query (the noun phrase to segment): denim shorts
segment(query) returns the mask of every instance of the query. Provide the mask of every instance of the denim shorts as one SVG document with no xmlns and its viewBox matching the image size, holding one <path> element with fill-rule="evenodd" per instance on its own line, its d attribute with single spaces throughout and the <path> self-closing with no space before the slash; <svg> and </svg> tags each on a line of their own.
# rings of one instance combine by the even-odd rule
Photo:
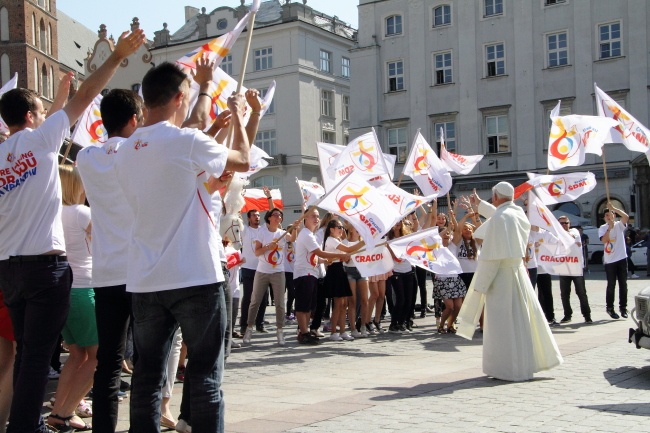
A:
<svg viewBox="0 0 650 433">
<path fill-rule="evenodd" d="M 356 267 L 346 267 L 348 266 L 344 267 L 344 268 L 346 272 L 348 280 L 355 281 L 366 281 L 369 279 L 366 277 L 362 277 L 359 271 Z"/>
</svg>

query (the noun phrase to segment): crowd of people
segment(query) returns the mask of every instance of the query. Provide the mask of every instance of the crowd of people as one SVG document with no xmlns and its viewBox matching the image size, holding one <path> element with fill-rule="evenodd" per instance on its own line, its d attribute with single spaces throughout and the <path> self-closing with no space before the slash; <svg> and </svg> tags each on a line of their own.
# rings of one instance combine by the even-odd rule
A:
<svg viewBox="0 0 650 433">
<path fill-rule="evenodd" d="M 190 78 L 174 64 L 163 63 L 150 69 L 142 80 L 142 98 L 130 90 L 110 90 L 101 101 L 101 115 L 109 137 L 104 146 L 81 149 L 74 164 L 59 162 L 59 149 L 69 130 L 100 90 L 104 88 L 122 61 L 145 42 L 141 30 L 122 35 L 111 56 L 81 86 L 68 102 L 71 75 L 63 77 L 54 106 L 47 112 L 35 91 L 12 89 L 0 98 L 0 112 L 11 133 L 0 149 L 7 155 L 0 169 L 0 369 L 0 430 L 8 433 L 67 431 L 115 432 L 121 383 L 129 328 L 134 346 L 129 419 L 134 432 L 159 432 L 161 425 L 182 432 L 216 432 L 224 430 L 224 409 L 221 383 L 225 361 L 232 347 L 255 344 L 254 333 L 266 333 L 264 318 L 268 294 L 272 295 L 277 343 L 285 347 L 288 334 L 300 344 L 351 341 L 385 333 L 402 334 L 414 331 L 418 293 L 420 317 L 434 313 L 438 334 L 456 334 L 458 323 L 485 330 L 484 371 L 504 380 L 528 380 L 534 372 L 560 364 L 561 358 L 548 328 L 555 323 L 549 277 L 537 274 L 534 253 L 540 239 L 555 243 L 558 239 L 530 225 L 512 199 L 512 186 L 496 185 L 491 207 L 474 193 L 453 203 L 447 213 L 439 213 L 435 200 L 427 211 L 412 212 L 393 227 L 385 236 L 389 241 L 435 226 L 445 247 L 458 259 L 462 273 L 430 273 L 385 247 L 393 262 L 393 270 L 363 277 L 351 257 L 366 246 L 356 229 L 341 218 L 309 208 L 298 223 L 284 227 L 282 209 L 274 207 L 268 188 L 269 210 L 262 216 L 258 210 L 249 210 L 242 240 L 220 235 L 221 195 L 237 172 L 249 171 L 250 145 L 257 132 L 261 107 L 256 89 L 228 98 L 228 108 L 210 125 L 208 88 L 214 64 L 201 58 L 191 78 L 200 86 L 196 105 L 190 110 Z M 611 206 L 599 234 L 606 246 L 607 312 L 614 319 L 614 287 L 618 280 L 620 316 L 627 317 L 627 272 L 624 231 L 628 215 Z M 47 419 L 40 416 L 53 352 L 61 345 L 60 335 L 69 351 Z M 564 323 L 572 321 L 570 294 L 573 281 L 585 321 L 592 322 L 583 277 L 560 277 Z M 177 420 L 169 406 L 177 370 L 184 372 L 181 411 Z M 529 348 L 531 333 L 545 344 Z M 430 299 L 427 293 L 427 278 L 434 283 Z M 538 283 L 539 301 L 532 295 L 533 284 Z M 577 245 L 582 246 L 580 235 L 571 231 Z M 92 387 L 92 407 L 85 399 Z M 566 216 L 559 221 L 570 230 Z M 252 109 L 245 121 L 246 104 Z M 503 299 L 520 299 L 512 305 Z M 92 417 L 92 426 L 82 419 Z"/>
</svg>

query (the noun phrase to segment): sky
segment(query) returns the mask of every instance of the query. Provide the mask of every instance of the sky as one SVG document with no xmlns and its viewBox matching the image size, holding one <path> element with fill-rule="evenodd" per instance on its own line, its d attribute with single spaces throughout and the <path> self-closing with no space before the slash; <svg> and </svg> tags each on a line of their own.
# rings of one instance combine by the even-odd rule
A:
<svg viewBox="0 0 650 433">
<path fill-rule="evenodd" d="M 209 1 L 187 0 L 109 0 L 105 2 L 99 2 L 86 0 L 57 0 L 57 8 L 75 20 L 96 32 L 101 24 L 106 24 L 108 33 L 116 38 L 124 31 L 128 30 L 133 17 L 138 17 L 142 28 L 149 39 L 153 39 L 153 32 L 162 29 L 165 21 L 168 25 L 168 29 L 174 34 L 184 23 L 184 9 L 185 5 L 199 8 L 206 7 L 207 13 L 221 6 L 240 7 L 240 0 L 218 0 L 213 2 Z M 357 0 L 308 0 L 307 5 L 330 16 L 335 16 L 349 24 L 354 28 L 358 28 Z M 245 4 L 249 5 L 252 0 L 246 0 Z M 105 8 L 97 7 L 103 3 Z M 280 4 L 284 4 L 284 0 L 280 0 Z"/>
</svg>

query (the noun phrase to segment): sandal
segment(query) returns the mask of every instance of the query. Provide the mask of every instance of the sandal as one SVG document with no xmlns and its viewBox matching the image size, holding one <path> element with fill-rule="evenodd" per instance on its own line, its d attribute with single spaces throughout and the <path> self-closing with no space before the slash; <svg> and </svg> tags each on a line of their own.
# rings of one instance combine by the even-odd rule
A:
<svg viewBox="0 0 650 433">
<path fill-rule="evenodd" d="M 449 333 L 456 334 L 457 331 L 455 327 L 453 326 L 449 327 L 448 326 L 447 332 Z"/>
<path fill-rule="evenodd" d="M 76 427 L 70 424 L 70 420 L 76 415 L 65 417 L 51 413 L 47 418 L 51 418 L 64 422 L 62 423 L 50 423 L 48 419 L 48 424 L 52 427 L 56 428 L 59 433 L 68 433 L 76 431 L 87 431 L 92 430 L 92 426 L 91 426 L 84 422 L 84 427 Z"/>
<path fill-rule="evenodd" d="M 92 417 L 93 413 L 92 411 L 92 407 L 83 398 L 75 410 L 75 414 L 81 418 L 87 418 Z"/>
<path fill-rule="evenodd" d="M 438 333 L 440 334 L 444 334 L 448 331 L 445 331 L 444 326 L 444 325 L 438 327 Z"/>
</svg>

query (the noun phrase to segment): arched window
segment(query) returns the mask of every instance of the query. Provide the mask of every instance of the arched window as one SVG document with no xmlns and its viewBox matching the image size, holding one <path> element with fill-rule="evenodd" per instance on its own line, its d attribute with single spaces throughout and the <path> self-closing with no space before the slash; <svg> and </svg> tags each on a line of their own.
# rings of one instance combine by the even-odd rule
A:
<svg viewBox="0 0 650 433">
<path fill-rule="evenodd" d="M 45 24 L 43 19 L 41 19 L 40 24 L 40 35 L 39 42 L 40 46 L 39 47 L 41 51 L 46 52 L 47 52 L 47 36 Z"/>
<path fill-rule="evenodd" d="M 443 26 L 451 24 L 451 7 L 448 5 L 441 5 L 433 9 L 434 14 L 433 21 L 433 27 Z"/>
<path fill-rule="evenodd" d="M 33 14 L 32 17 L 32 26 L 31 30 L 32 36 L 32 45 L 35 47 L 37 47 L 36 33 L 36 21 L 35 14 Z"/>
<path fill-rule="evenodd" d="M 47 67 L 44 63 L 42 66 L 41 73 L 41 95 L 47 98 L 49 98 L 50 90 L 50 80 L 49 80 Z"/>
<path fill-rule="evenodd" d="M 34 86 L 33 90 L 38 93 L 39 87 L 39 82 L 40 78 L 39 74 L 38 63 L 37 59 L 34 59 Z"/>
<path fill-rule="evenodd" d="M 8 82 L 11 76 L 10 67 L 10 61 L 9 56 L 5 53 L 0 56 L 0 71 L 1 81 L 2 85 L 3 85 Z"/>
<path fill-rule="evenodd" d="M 48 24 L 47 35 L 47 43 L 48 41 L 47 48 L 47 53 L 50 55 L 52 55 L 52 45 L 53 47 L 52 40 L 52 28 L 51 24 Z"/>
<path fill-rule="evenodd" d="M 276 188 L 280 188 L 282 185 L 282 179 L 276 176 L 266 175 L 267 176 L 262 176 L 258 178 L 253 181 L 253 186 L 256 188 L 260 188 L 266 186 L 271 189 Z"/>
<path fill-rule="evenodd" d="M 597 208 L 598 215 L 597 216 L 597 226 L 599 226 L 605 223 L 604 219 L 603 214 L 604 209 L 607 208 L 607 200 L 602 200 L 599 204 Z M 613 206 L 624 211 L 625 211 L 625 207 L 623 203 L 616 199 L 612 198 L 611 197 L 611 202 Z"/>
<path fill-rule="evenodd" d="M 52 100 L 54 99 L 54 90 L 55 78 L 54 71 L 52 66 L 50 66 L 50 72 L 51 82 L 49 95 Z"/>
<path fill-rule="evenodd" d="M 8 15 L 8 11 L 6 7 L 2 7 L 0 10 L 0 41 L 9 41 L 9 32 Z"/>
</svg>

